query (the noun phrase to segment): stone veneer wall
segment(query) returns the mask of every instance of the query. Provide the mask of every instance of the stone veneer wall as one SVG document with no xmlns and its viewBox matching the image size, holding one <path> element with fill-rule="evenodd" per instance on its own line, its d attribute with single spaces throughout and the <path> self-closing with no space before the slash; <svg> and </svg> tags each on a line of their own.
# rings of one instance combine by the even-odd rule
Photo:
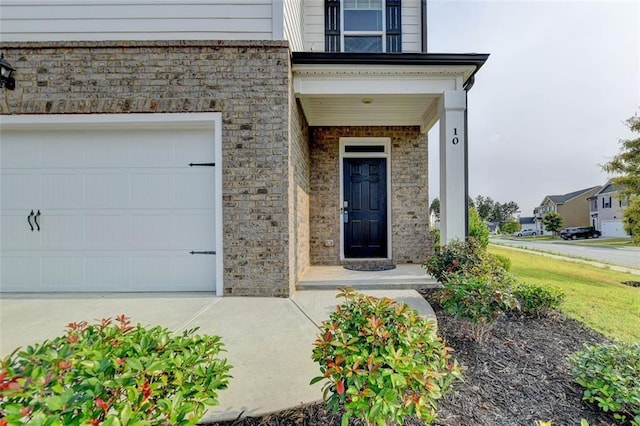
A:
<svg viewBox="0 0 640 426">
<path fill-rule="evenodd" d="M 311 265 L 333 265 L 340 264 L 340 219 L 339 145 L 339 137 L 389 137 L 391 141 L 392 260 L 396 263 L 422 263 L 433 250 L 433 246 L 428 228 L 428 165 L 427 134 L 421 134 L 419 127 L 383 126 L 364 126 L 360 127 L 316 127 L 311 129 L 311 167 L 310 236 Z M 325 246 L 325 240 L 334 240 L 335 245 L 331 247 Z"/>
<path fill-rule="evenodd" d="M 76 114 L 222 112 L 224 244 L 224 293 L 235 295 L 286 296 L 290 294 L 289 224 L 291 212 L 289 193 L 290 166 L 289 149 L 290 79 L 288 43 L 279 41 L 135 41 L 131 42 L 51 42 L 1 43 L 0 49 L 15 68 L 16 87 L 14 91 L 3 90 L 0 102 L 0 114 Z"/>
</svg>

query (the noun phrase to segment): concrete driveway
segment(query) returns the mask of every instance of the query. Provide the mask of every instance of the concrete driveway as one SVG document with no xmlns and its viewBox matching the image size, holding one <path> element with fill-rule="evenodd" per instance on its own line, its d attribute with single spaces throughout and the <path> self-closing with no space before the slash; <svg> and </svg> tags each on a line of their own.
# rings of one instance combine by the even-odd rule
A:
<svg viewBox="0 0 640 426">
<path fill-rule="evenodd" d="M 290 299 L 221 297 L 198 293 L 126 294 L 5 294 L 0 297 L 0 355 L 4 356 L 17 347 L 29 345 L 61 335 L 69 322 L 85 320 L 90 321 L 125 314 L 135 323 L 146 325 L 162 325 L 176 332 L 199 326 L 198 334 L 213 334 L 221 336 L 229 363 L 233 366 L 229 388 L 219 393 L 220 405 L 206 412 L 203 422 L 231 420 L 241 416 L 257 416 L 321 400 L 321 382 L 311 387 L 308 382 L 319 373 L 318 367 L 311 359 L 312 344 L 317 333 L 317 325 L 329 315 L 338 303 L 335 290 L 297 291 Z M 379 297 L 386 296 L 408 303 L 430 318 L 436 319 L 430 306 L 415 290 L 368 290 L 362 292 Z"/>
</svg>

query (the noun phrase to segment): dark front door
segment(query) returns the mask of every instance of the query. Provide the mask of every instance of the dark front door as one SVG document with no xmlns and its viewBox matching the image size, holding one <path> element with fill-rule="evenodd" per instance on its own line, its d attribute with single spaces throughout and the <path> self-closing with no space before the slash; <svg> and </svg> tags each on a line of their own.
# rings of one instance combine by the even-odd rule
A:
<svg viewBox="0 0 640 426">
<path fill-rule="evenodd" d="M 386 158 L 373 158 L 363 159 L 345 158 L 343 163 L 344 189 L 344 200 L 343 207 L 346 214 L 343 215 L 344 229 L 344 252 L 346 258 L 387 258 L 387 200 L 386 177 Z"/>
</svg>

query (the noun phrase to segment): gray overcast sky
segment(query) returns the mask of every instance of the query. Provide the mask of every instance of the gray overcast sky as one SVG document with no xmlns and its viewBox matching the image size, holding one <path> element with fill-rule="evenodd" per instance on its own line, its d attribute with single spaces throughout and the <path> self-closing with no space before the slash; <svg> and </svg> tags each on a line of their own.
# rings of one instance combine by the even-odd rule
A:
<svg viewBox="0 0 640 426">
<path fill-rule="evenodd" d="M 609 176 L 599 167 L 619 151 L 619 139 L 633 136 L 622 122 L 640 111 L 640 1 L 507 1 L 469 0 L 465 1 L 431 0 L 428 4 L 428 46 L 431 53 L 490 53 L 489 59 L 477 75 L 475 84 L 468 96 L 469 120 L 469 191 L 471 196 L 484 195 L 500 202 L 515 201 L 520 205 L 522 216 L 529 216 L 546 195 L 562 194 L 604 183 Z M 430 131 L 430 199 L 439 194 L 438 125 Z"/>
</svg>

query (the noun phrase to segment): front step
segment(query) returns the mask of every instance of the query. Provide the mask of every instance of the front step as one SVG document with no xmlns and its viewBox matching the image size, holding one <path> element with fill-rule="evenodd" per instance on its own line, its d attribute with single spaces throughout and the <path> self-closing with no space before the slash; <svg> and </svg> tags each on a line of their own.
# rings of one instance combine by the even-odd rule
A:
<svg viewBox="0 0 640 426">
<path fill-rule="evenodd" d="M 356 271 L 346 269 L 339 265 L 331 266 L 311 266 L 303 276 L 296 286 L 296 290 L 333 290 L 338 288 L 351 287 L 360 290 L 395 290 L 439 288 L 442 286 L 434 278 L 426 274 L 425 270 L 420 265 L 412 264 L 396 265 L 395 269 L 379 271 Z"/>
</svg>

